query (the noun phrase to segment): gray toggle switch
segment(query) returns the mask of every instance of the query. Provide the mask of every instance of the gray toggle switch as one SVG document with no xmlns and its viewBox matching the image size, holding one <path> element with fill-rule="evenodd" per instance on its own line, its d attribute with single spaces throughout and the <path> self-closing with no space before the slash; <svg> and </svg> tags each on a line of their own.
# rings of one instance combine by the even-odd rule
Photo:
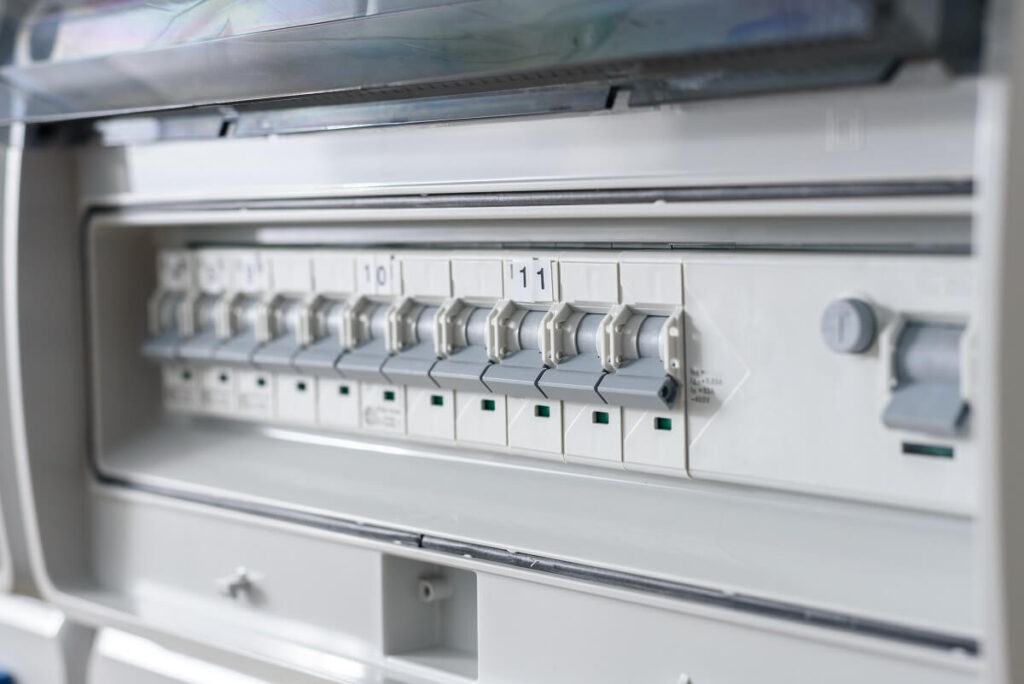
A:
<svg viewBox="0 0 1024 684">
<path fill-rule="evenodd" d="M 172 361 L 178 358 L 178 354 L 180 347 L 184 340 L 177 329 L 171 329 L 163 332 L 155 336 L 148 338 L 142 345 L 140 350 L 143 357 L 156 361 Z"/>
<path fill-rule="evenodd" d="M 393 384 L 421 387 L 437 387 L 436 383 L 431 379 L 430 372 L 438 358 L 434 342 L 435 330 L 435 320 L 438 313 L 438 307 L 425 307 L 418 314 L 415 327 L 417 342 L 410 347 L 392 356 L 385 361 L 381 369 L 388 381 Z"/>
<path fill-rule="evenodd" d="M 168 294 L 163 296 L 159 304 L 158 320 L 160 332 L 146 340 L 141 347 L 141 354 L 146 358 L 157 361 L 172 361 L 178 357 L 179 348 L 186 338 L 182 337 L 178 327 L 177 314 L 178 309 L 184 298 L 184 294 Z"/>
<path fill-rule="evenodd" d="M 388 304 L 376 304 L 370 312 L 369 338 L 356 348 L 342 354 L 335 365 L 336 370 L 344 377 L 355 380 L 385 384 L 390 384 L 388 379 L 381 370 L 383 365 L 390 355 L 387 346 L 387 322 Z"/>
<path fill-rule="evenodd" d="M 659 410 L 673 407 L 679 393 L 678 381 L 666 373 L 664 362 L 660 357 L 658 346 L 659 334 L 667 319 L 662 316 L 649 316 L 642 321 L 637 331 L 636 346 L 639 358 L 625 361 L 615 372 L 606 374 L 598 386 L 597 391 L 607 403 L 627 407 Z"/>
<path fill-rule="evenodd" d="M 860 353 L 870 348 L 874 341 L 876 332 L 876 320 L 872 307 L 867 303 L 859 299 L 847 298 L 833 301 L 826 309 L 821 320 L 821 333 L 827 345 L 836 352 L 849 353 Z"/>
<path fill-rule="evenodd" d="M 633 408 L 656 409 L 672 408 L 678 396 L 678 384 L 676 380 L 665 373 L 663 363 L 658 358 L 643 358 L 625 362 L 622 367 L 614 373 L 607 374 L 598 387 L 598 391 L 607 403 Z"/>
<path fill-rule="evenodd" d="M 440 388 L 480 392 L 490 391 L 482 379 L 485 372 L 491 364 L 486 348 L 486 328 L 489 309 L 480 307 L 472 310 L 466 321 L 465 334 L 467 345 L 451 353 L 447 358 L 438 360 L 431 370 L 431 377 Z"/>
<path fill-rule="evenodd" d="M 537 311 L 529 311 L 523 316 L 518 329 L 519 344 L 521 349 L 508 355 L 498 363 L 491 364 L 483 374 L 483 382 L 491 392 L 522 398 L 546 398 L 537 383 L 545 368 L 538 338 L 544 313 Z"/>
<path fill-rule="evenodd" d="M 298 374 L 324 376 L 339 376 L 335 365 L 344 351 L 340 338 L 341 316 L 344 310 L 344 304 L 336 301 L 324 301 L 313 314 L 318 320 L 322 336 L 311 344 L 299 350 L 292 358 L 291 365 Z"/>
<path fill-rule="evenodd" d="M 939 323 L 909 323 L 904 328 L 896 345 L 894 363 L 897 385 L 883 413 L 883 421 L 888 427 L 947 436 L 954 436 L 964 428 L 969 408 L 960 391 L 960 342 L 965 329 L 963 325 Z"/>
<path fill-rule="evenodd" d="M 298 340 L 300 321 L 302 314 L 302 302 L 291 300 L 279 304 L 272 314 L 276 320 L 276 329 L 280 332 L 273 339 L 260 345 L 258 349 L 252 354 L 252 363 L 262 370 L 282 372 L 290 372 L 294 370 L 291 362 L 293 358 L 302 347 Z"/>
<path fill-rule="evenodd" d="M 210 361 L 213 357 L 215 351 L 222 341 L 217 334 L 215 316 L 216 307 L 219 297 L 209 295 L 201 298 L 197 305 L 197 329 L 196 334 L 183 341 L 178 350 L 178 356 L 184 360 L 197 361 Z"/>
<path fill-rule="evenodd" d="M 601 323 L 604 316 L 600 314 L 586 314 L 580 320 L 575 333 L 576 354 L 567 358 L 556 366 L 543 372 L 538 383 L 541 390 L 548 398 L 587 403 L 604 403 L 604 399 L 596 390 L 605 373 L 597 349 L 597 339 Z"/>
<path fill-rule="evenodd" d="M 258 314 L 259 304 L 258 300 L 254 298 L 245 298 L 236 303 L 232 315 L 237 323 L 234 334 L 228 339 L 222 342 L 213 352 L 213 360 L 218 363 L 232 365 L 251 365 L 253 355 L 260 345 L 259 341 L 256 336 L 256 318 Z"/>
</svg>

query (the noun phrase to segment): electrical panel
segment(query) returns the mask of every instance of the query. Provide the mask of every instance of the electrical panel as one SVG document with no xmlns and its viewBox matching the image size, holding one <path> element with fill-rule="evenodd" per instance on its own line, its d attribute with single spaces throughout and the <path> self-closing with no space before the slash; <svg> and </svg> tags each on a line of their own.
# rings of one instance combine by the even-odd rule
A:
<svg viewBox="0 0 1024 684">
<path fill-rule="evenodd" d="M 991 648 L 985 563 L 992 505 L 990 262 L 978 246 L 989 224 L 980 216 L 985 85 L 974 76 L 969 41 L 979 8 L 867 0 L 728 27 L 722 16 L 762 17 L 749 3 L 617 3 L 499 11 L 502 0 L 383 12 L 375 3 L 304 25 L 222 37 L 223 26 L 252 27 L 250 15 L 215 24 L 217 39 L 165 46 L 176 55 L 274 45 L 273 65 L 231 52 L 237 92 L 184 112 L 141 111 L 153 93 L 107 83 L 88 52 L 68 62 L 95 79 L 77 100 L 61 58 L 11 70 L 23 84 L 61 72 L 59 108 L 103 118 L 49 128 L 16 120 L 3 203 L 1 372 L 13 429 L 0 461 L 5 510 L 18 509 L 9 550 L 0 537 L 0 588 L 26 587 L 49 603 L 34 625 L 60 625 L 79 663 L 76 681 L 103 682 L 615 683 L 768 684 L 883 682 L 979 684 Z M 364 61 L 363 48 L 383 42 L 444 79 L 355 79 L 356 91 L 325 93 L 313 86 Z M 482 31 L 498 16 L 536 17 L 528 31 L 493 28 L 490 40 L 417 38 L 419 30 L 465 8 Z M 180 78 L 169 53 L 164 82 L 182 98 L 204 83 Z M 260 72 L 308 81 L 242 78 L 234 57 Z M 81 10 L 81 27 L 126 16 L 112 8 L 106 18 Z M 302 58 L 349 45 L 348 60 Z M 661 41 L 695 51 L 651 53 Z M 61 33 L 60 50 L 85 49 Z M 632 42 L 642 26 L 659 40 Z M 393 27 L 398 39 L 363 32 Z"/>
</svg>

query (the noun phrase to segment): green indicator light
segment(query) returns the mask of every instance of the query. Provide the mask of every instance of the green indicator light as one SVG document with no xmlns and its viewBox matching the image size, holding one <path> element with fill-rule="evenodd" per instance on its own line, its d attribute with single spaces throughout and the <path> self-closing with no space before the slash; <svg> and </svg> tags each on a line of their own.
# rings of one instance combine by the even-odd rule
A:
<svg viewBox="0 0 1024 684">
<path fill-rule="evenodd" d="M 664 430 L 668 431 L 672 429 L 672 421 L 670 418 L 660 417 L 656 417 L 654 420 L 654 428 L 657 430 Z"/>
<path fill-rule="evenodd" d="M 908 443 L 903 443 L 902 448 L 902 453 L 910 455 L 916 455 L 946 458 L 953 458 L 954 452 L 953 447 Z"/>
<path fill-rule="evenodd" d="M 383 397 L 385 401 L 395 401 L 396 395 L 394 391 L 388 390 L 383 391 Z"/>
<path fill-rule="evenodd" d="M 349 386 L 345 385 L 341 385 L 340 387 L 339 385 L 339 394 L 347 396 L 350 392 L 350 390 Z"/>
<path fill-rule="evenodd" d="M 431 400 L 431 405 L 440 407 L 444 405 L 444 400 L 443 396 L 439 395 L 431 395 L 430 402 Z"/>
<path fill-rule="evenodd" d="M 550 417 L 550 407 L 546 405 L 536 405 L 534 413 L 536 417 L 546 418 Z"/>
<path fill-rule="evenodd" d="M 610 417 L 608 412 L 600 411 L 594 411 L 592 415 L 592 420 L 594 424 L 608 425 L 610 421 Z"/>
<path fill-rule="evenodd" d="M 482 399 L 481 402 L 481 409 L 485 411 L 495 411 L 496 407 L 496 402 L 492 399 Z"/>
</svg>

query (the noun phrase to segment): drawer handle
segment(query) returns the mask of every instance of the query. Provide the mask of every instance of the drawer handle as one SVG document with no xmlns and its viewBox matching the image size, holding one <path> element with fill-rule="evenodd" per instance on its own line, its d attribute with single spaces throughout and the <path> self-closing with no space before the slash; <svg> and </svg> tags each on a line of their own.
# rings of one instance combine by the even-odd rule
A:
<svg viewBox="0 0 1024 684">
<path fill-rule="evenodd" d="M 236 600 L 244 596 L 248 597 L 254 588 L 254 577 L 246 567 L 239 567 L 230 575 L 216 580 L 216 584 L 220 593 L 225 596 Z"/>
</svg>

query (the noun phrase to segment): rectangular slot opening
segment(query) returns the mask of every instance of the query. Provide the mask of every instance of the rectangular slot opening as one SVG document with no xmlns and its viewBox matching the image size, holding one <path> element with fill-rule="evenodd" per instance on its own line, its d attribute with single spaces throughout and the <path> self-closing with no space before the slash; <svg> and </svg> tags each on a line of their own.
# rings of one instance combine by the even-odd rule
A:
<svg viewBox="0 0 1024 684">
<path fill-rule="evenodd" d="M 602 411 L 594 411 L 592 414 L 592 422 L 595 424 L 608 425 L 610 421 L 610 416 L 608 412 Z"/>
<path fill-rule="evenodd" d="M 534 415 L 537 417 L 545 418 L 549 418 L 551 410 L 549 406 L 545 405 L 539 405 L 539 404 L 535 406 Z"/>
<path fill-rule="evenodd" d="M 393 556 L 385 556 L 382 564 L 383 618 L 383 645 L 385 654 L 397 657 L 412 663 L 472 679 L 477 678 L 477 578 L 474 572 Z"/>
<path fill-rule="evenodd" d="M 948 446 L 932 445 L 904 442 L 902 445 L 902 453 L 908 455 L 926 456 L 940 458 L 948 458 L 950 459 L 954 457 L 954 449 Z"/>
<path fill-rule="evenodd" d="M 383 397 L 385 401 L 391 402 L 395 401 L 396 395 L 395 391 L 389 390 L 385 390 L 383 393 Z"/>
<path fill-rule="evenodd" d="M 656 417 L 654 420 L 654 430 L 661 430 L 670 431 L 672 428 L 672 419 L 664 417 Z"/>
<path fill-rule="evenodd" d="M 495 400 L 491 399 L 481 399 L 481 410 L 486 411 L 496 411 L 496 404 Z"/>
<path fill-rule="evenodd" d="M 431 395 L 430 402 L 432 406 L 442 407 L 444 404 L 444 397 L 441 395 Z"/>
</svg>

